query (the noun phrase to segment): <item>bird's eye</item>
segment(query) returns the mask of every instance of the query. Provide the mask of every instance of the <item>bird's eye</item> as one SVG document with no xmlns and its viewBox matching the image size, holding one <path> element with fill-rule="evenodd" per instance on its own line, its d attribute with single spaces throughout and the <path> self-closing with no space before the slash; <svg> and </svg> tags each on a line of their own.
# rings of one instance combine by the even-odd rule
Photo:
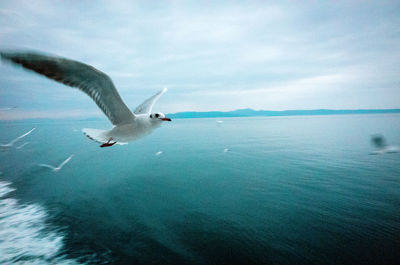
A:
<svg viewBox="0 0 400 265">
<path fill-rule="evenodd" d="M 153 116 L 154 115 L 150 114 L 150 118 L 153 118 Z"/>
<path fill-rule="evenodd" d="M 160 115 L 159 114 L 155 114 L 155 116 L 157 119 Z"/>
</svg>

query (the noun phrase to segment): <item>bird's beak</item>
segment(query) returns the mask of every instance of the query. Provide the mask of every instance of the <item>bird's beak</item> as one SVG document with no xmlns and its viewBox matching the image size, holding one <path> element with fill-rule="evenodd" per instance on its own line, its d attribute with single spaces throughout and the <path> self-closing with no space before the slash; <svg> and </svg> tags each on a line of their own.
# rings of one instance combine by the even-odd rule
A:
<svg viewBox="0 0 400 265">
<path fill-rule="evenodd" d="M 166 121 L 171 121 L 171 119 L 166 117 L 165 118 L 161 118 L 161 120 Z"/>
</svg>

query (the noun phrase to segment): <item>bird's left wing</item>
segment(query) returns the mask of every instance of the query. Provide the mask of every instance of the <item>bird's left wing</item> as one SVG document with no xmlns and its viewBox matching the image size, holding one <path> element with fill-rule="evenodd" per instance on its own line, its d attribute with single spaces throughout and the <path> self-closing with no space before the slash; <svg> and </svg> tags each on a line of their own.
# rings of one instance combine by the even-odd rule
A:
<svg viewBox="0 0 400 265">
<path fill-rule="evenodd" d="M 167 88 L 164 88 L 164 89 L 158 92 L 158 93 L 151 97 L 146 100 L 141 104 L 134 110 L 134 114 L 150 114 L 154 105 L 159 98 L 167 91 Z"/>
<path fill-rule="evenodd" d="M 47 164 L 38 164 L 38 166 L 49 168 L 53 170 L 55 170 L 55 167 L 52 166 Z"/>
<path fill-rule="evenodd" d="M 9 145 L 13 145 L 15 143 L 19 140 L 30 134 L 31 132 L 35 130 L 35 128 L 32 129 L 24 134 L 16 138 L 9 143 Z"/>
<path fill-rule="evenodd" d="M 1 58 L 23 66 L 23 67 L 54 80 L 69 86 L 77 88 L 84 92 L 92 98 L 98 106 L 109 119 L 113 125 L 117 125 L 131 122 L 134 118 L 133 114 L 125 104 L 121 98 L 112 81 L 106 74 L 89 65 L 76 61 L 59 57 L 46 55 L 35 52 L 0 52 Z"/>
</svg>

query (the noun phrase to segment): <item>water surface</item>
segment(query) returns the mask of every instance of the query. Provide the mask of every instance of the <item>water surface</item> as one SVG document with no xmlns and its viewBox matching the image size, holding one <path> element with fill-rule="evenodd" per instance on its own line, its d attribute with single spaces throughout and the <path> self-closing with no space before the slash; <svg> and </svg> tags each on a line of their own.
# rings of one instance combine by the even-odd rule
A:
<svg viewBox="0 0 400 265">
<path fill-rule="evenodd" d="M 371 155 L 370 136 L 376 133 L 384 134 L 389 143 L 400 145 L 400 115 L 359 115 L 194 119 L 177 119 L 157 130 L 152 135 L 128 145 L 104 148 L 84 137 L 80 131 L 83 127 L 108 128 L 108 122 L 78 121 L 1 122 L 0 142 L 7 142 L 34 127 L 38 129 L 18 143 L 30 142 L 21 149 L 13 148 L 0 152 L 0 200 L 0 250 L 8 255 L 0 255 L 0 263 L 30 261 L 34 263 L 205 264 L 397 264 L 400 259 L 400 154 Z M 58 165 L 72 153 L 74 158 L 58 173 L 36 165 L 42 163 Z M 39 240 L 41 248 L 31 244 Z M 16 225 L 27 229 L 12 230 Z"/>
</svg>

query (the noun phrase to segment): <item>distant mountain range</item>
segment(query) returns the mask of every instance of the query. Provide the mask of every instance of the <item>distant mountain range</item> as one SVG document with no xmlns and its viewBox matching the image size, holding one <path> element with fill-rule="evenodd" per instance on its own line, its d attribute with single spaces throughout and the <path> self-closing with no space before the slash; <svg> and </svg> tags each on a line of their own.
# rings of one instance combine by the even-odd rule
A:
<svg viewBox="0 0 400 265">
<path fill-rule="evenodd" d="M 168 114 L 167 117 L 174 118 L 203 118 L 226 117 L 243 117 L 266 116 L 287 116 L 310 115 L 333 115 L 356 114 L 381 114 L 396 113 L 400 113 L 400 109 L 367 109 L 345 110 L 332 110 L 328 109 L 306 110 L 295 110 L 273 111 L 264 110 L 242 109 L 230 111 L 224 112 L 220 111 L 198 112 L 180 112 L 172 114 Z"/>
<path fill-rule="evenodd" d="M 242 109 L 230 111 L 225 112 L 221 111 L 197 112 L 181 112 L 169 114 L 165 115 L 173 119 L 204 118 L 212 118 L 235 117 L 245 117 L 268 116 L 296 116 L 321 115 L 332 115 L 355 114 L 392 114 L 400 113 L 400 109 L 369 109 L 347 110 L 331 110 L 327 109 L 309 110 L 295 110 L 273 111 L 264 110 Z M 14 122 L 23 122 L 27 120 L 35 122 L 35 121 L 46 122 L 53 122 L 61 120 L 68 121 L 107 121 L 107 118 L 103 115 L 92 117 L 83 117 L 55 118 L 42 118 L 20 119 L 15 119 Z M 0 119 L 0 122 L 7 121 Z"/>
</svg>

